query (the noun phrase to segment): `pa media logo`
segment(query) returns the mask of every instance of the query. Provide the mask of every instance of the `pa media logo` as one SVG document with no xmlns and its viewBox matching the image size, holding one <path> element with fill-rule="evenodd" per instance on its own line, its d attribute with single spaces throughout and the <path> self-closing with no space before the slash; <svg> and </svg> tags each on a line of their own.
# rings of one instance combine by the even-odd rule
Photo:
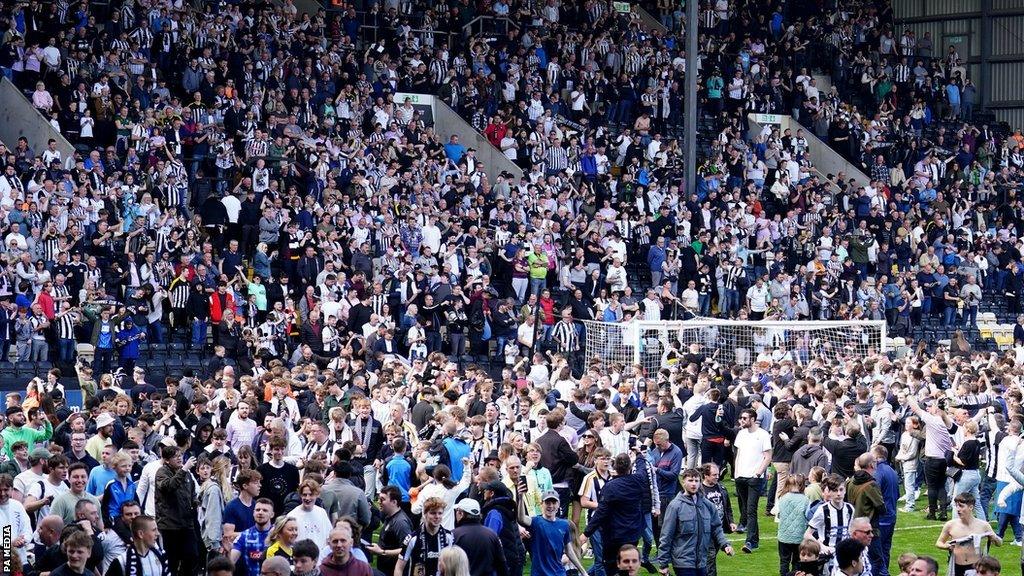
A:
<svg viewBox="0 0 1024 576">
<path fill-rule="evenodd" d="M 13 560 L 14 554 L 12 533 L 13 535 L 13 527 L 9 524 L 2 527 L 2 542 L 0 542 L 0 562 L 2 562 L 2 566 L 0 566 L 0 574 L 6 575 L 13 574 Z"/>
</svg>

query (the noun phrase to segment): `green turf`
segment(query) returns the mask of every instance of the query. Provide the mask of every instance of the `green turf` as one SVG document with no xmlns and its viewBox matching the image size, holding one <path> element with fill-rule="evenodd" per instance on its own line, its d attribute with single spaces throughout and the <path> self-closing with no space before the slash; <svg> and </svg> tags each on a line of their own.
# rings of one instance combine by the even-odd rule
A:
<svg viewBox="0 0 1024 576">
<path fill-rule="evenodd" d="M 935 547 L 935 542 L 941 532 L 942 522 L 925 520 L 927 501 L 923 495 L 917 503 L 915 512 L 898 511 L 896 531 L 893 538 L 890 573 L 894 576 L 899 574 L 897 559 L 904 552 L 913 552 L 919 555 L 930 555 L 940 563 L 940 574 L 945 574 L 948 556 L 946 552 Z M 779 574 L 779 559 L 774 518 L 759 516 L 760 547 L 751 554 L 744 554 L 740 549 L 744 541 L 744 534 L 731 534 L 727 535 L 735 550 L 735 556 L 730 558 L 723 553 L 719 553 L 717 566 L 719 576 L 775 576 Z M 1013 538 L 1012 530 L 1008 528 L 1005 533 L 1004 546 L 992 547 L 990 553 L 1001 561 L 1004 574 L 1017 574 L 1020 565 L 1021 548 L 1011 545 Z M 738 507 L 733 482 L 729 480 L 725 482 L 732 499 L 734 514 Z M 765 497 L 759 500 L 759 511 L 764 512 L 766 502 Z M 584 564 L 589 567 L 593 560 L 585 559 Z"/>
</svg>

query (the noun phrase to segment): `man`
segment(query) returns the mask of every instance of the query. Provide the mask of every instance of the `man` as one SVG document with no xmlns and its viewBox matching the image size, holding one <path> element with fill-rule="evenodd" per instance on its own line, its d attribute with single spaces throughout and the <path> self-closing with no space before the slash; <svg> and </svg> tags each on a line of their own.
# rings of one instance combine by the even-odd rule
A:
<svg viewBox="0 0 1024 576">
<path fill-rule="evenodd" d="M 504 562 L 501 542 L 495 532 L 481 524 L 481 512 L 479 503 L 475 500 L 470 498 L 465 498 L 455 505 L 456 528 L 453 532 L 454 543 L 465 551 L 469 560 L 470 572 L 471 576 L 505 576 L 507 572 L 507 567 Z"/>
<path fill-rule="evenodd" d="M 381 511 L 383 515 L 382 526 L 377 542 L 366 547 L 367 551 L 377 556 L 377 568 L 387 576 L 393 575 L 395 566 L 404 549 L 403 546 L 406 540 L 414 531 L 412 521 L 402 508 L 402 493 L 397 487 L 389 485 L 381 490 L 379 499 Z"/>
<path fill-rule="evenodd" d="M 617 568 L 617 550 L 624 544 L 636 544 L 647 526 L 647 514 L 661 510 L 658 501 L 658 492 L 654 485 L 654 479 L 648 476 L 646 472 L 648 464 L 641 456 L 637 458 L 635 471 L 631 473 L 632 465 L 629 454 L 620 454 L 613 459 L 613 468 L 615 475 L 604 487 L 601 492 L 598 507 L 592 515 L 583 535 L 583 540 L 587 540 L 596 530 L 601 530 L 601 545 L 606 573 L 613 573 Z"/>
<path fill-rule="evenodd" d="M 726 551 L 727 555 L 732 556 L 734 552 L 727 540 L 722 526 L 722 522 L 715 505 L 700 492 L 701 473 L 694 468 L 683 472 L 683 491 L 675 496 L 666 508 L 658 549 L 659 553 L 655 561 L 661 574 L 668 574 L 668 566 L 673 565 L 676 575 L 691 574 L 701 574 L 705 572 L 711 549 Z"/>
<path fill-rule="evenodd" d="M 618 555 L 618 574 L 624 576 L 637 576 L 641 565 L 640 560 L 640 552 L 635 546 L 629 545 L 623 545 L 620 549 Z"/>
<path fill-rule="evenodd" d="M 58 566 L 64 561 L 59 548 L 60 538 L 66 523 L 58 516 L 52 515 L 42 518 L 38 523 L 35 537 L 32 544 L 33 553 L 36 560 L 34 567 L 42 572 L 42 566 L 49 568 Z"/>
<path fill-rule="evenodd" d="M 73 431 L 70 436 L 70 450 L 65 453 L 70 463 L 81 462 L 87 466 L 87 472 L 99 466 L 99 461 L 91 456 L 85 449 L 88 439 L 84 430 L 82 431 Z"/>
<path fill-rule="evenodd" d="M 355 558 L 351 555 L 353 540 L 351 528 L 347 523 L 340 523 L 330 534 L 328 543 L 332 551 L 321 564 L 320 571 L 322 576 L 371 576 L 372 570 L 369 564 Z M 395 576 L 402 576 L 401 570 L 396 567 Z M 437 572 L 428 572 L 423 573 L 428 576 Z M 440 522 L 438 517 L 438 528 Z"/>
<path fill-rule="evenodd" d="M 834 576 L 859 576 L 864 573 L 863 559 L 863 555 L 866 549 L 865 545 L 853 539 L 848 539 L 841 542 L 837 545 L 835 555 L 837 570 Z"/>
<path fill-rule="evenodd" d="M 853 504 L 856 516 L 869 518 L 873 526 L 877 526 L 878 519 L 883 511 L 884 503 L 881 492 L 873 475 L 876 468 L 876 462 L 872 453 L 868 452 L 859 456 L 855 462 L 856 470 L 853 477 L 847 480 L 847 501 Z"/>
<path fill-rule="evenodd" d="M 919 418 L 925 429 L 924 455 L 925 479 L 927 486 L 929 511 L 925 519 L 946 521 L 947 513 L 946 473 L 947 463 L 944 455 L 955 447 L 949 430 L 951 423 L 941 400 L 933 400 L 928 405 L 927 410 L 922 409 L 915 398 L 908 398 L 909 407 Z"/>
<path fill-rule="evenodd" d="M 160 534 L 156 521 L 152 517 L 143 515 L 135 518 L 131 523 L 132 545 L 126 549 L 124 557 L 113 561 L 106 573 L 107 576 L 143 575 L 148 576 L 167 576 L 171 575 L 166 554 L 158 545 Z M 170 545 L 175 545 L 174 541 L 164 540 Z"/>
<path fill-rule="evenodd" d="M 288 512 L 287 516 L 296 520 L 298 527 L 298 539 L 310 539 L 316 542 L 327 542 L 331 528 L 331 521 L 325 510 L 316 504 L 320 491 L 320 486 L 314 479 L 308 478 L 301 482 L 297 491 L 301 504 Z M 320 555 L 326 558 L 326 550 Z"/>
<path fill-rule="evenodd" d="M 193 458 L 183 465 L 181 453 L 177 446 L 161 446 L 161 454 L 163 465 L 157 472 L 155 478 L 155 503 L 157 523 L 165 542 L 173 542 L 174 546 L 168 547 L 167 556 L 168 565 L 174 574 L 192 574 L 198 562 L 198 535 L 195 530 L 197 516 L 195 487 L 191 472 L 197 460 Z"/>
<path fill-rule="evenodd" d="M 254 524 L 254 509 L 261 487 L 262 475 L 254 470 L 240 470 L 235 480 L 235 485 L 238 490 L 238 496 L 230 501 L 225 507 L 223 516 L 225 537 L 231 536 L 233 541 L 235 534 L 248 529 Z"/>
<path fill-rule="evenodd" d="M 0 525 L 9 528 L 11 537 L 10 545 L 15 553 L 15 557 L 21 566 L 26 563 L 26 553 L 31 542 L 33 532 L 29 515 L 21 503 L 11 497 L 13 486 L 13 478 L 7 474 L 0 474 Z"/>
<path fill-rule="evenodd" d="M 36 514 L 37 521 L 50 514 L 52 505 L 56 498 L 69 490 L 66 480 L 68 469 L 67 459 L 62 455 L 53 455 L 47 461 L 48 473 L 46 477 L 28 486 L 25 493 L 24 504 L 27 512 Z"/>
<path fill-rule="evenodd" d="M 888 463 L 888 451 L 884 445 L 875 445 L 872 449 L 876 464 L 874 470 L 871 471 L 882 495 L 884 506 L 878 518 L 877 531 L 870 547 L 871 561 L 876 571 L 877 576 L 889 576 L 889 565 L 892 542 L 897 517 L 896 512 L 899 499 L 899 487 L 900 481 L 896 472 Z"/>
<path fill-rule="evenodd" d="M 531 517 L 527 515 L 525 498 L 520 497 L 518 508 L 519 523 L 529 531 L 528 547 L 531 557 L 531 576 L 566 576 L 566 571 L 561 561 L 563 554 L 567 556 L 572 564 L 579 570 L 579 574 L 585 574 L 586 571 L 575 551 L 575 547 L 569 545 L 571 530 L 567 520 L 556 517 L 560 506 L 559 495 L 553 490 L 548 490 L 542 496 L 542 515 Z M 526 493 L 527 488 L 525 483 L 521 482 L 518 485 L 520 496 Z"/>
<path fill-rule="evenodd" d="M 653 433 L 654 448 L 648 451 L 647 459 L 653 468 L 656 476 L 662 515 L 676 494 L 683 458 L 681 449 L 670 442 L 668 432 L 663 429 L 658 429 Z"/>
<path fill-rule="evenodd" d="M 102 412 L 96 419 L 96 433 L 87 442 L 85 449 L 95 459 L 100 460 L 105 446 L 111 445 L 113 441 L 115 419 L 109 412 Z"/>
<path fill-rule="evenodd" d="M 952 564 L 950 575 L 962 576 L 972 569 L 974 564 L 980 559 L 983 548 L 981 541 L 987 538 L 990 544 L 1002 546 L 1002 540 L 993 530 L 988 522 L 975 516 L 974 510 L 975 504 L 975 497 L 969 492 L 958 494 L 954 499 L 957 517 L 946 522 L 936 542 L 936 547 L 950 552 Z"/>
<path fill-rule="evenodd" d="M 299 482 L 299 472 L 297 467 L 293 464 L 284 460 L 287 443 L 286 439 L 282 436 L 276 434 L 269 439 L 270 460 L 260 465 L 257 469 L 262 478 L 260 497 L 268 498 L 274 503 L 275 515 L 284 514 L 284 504 L 286 497 L 297 489 Z"/>
<path fill-rule="evenodd" d="M 280 556 L 273 556 L 265 559 L 261 566 L 261 576 L 291 576 L 292 574 L 291 567 L 288 560 L 284 557 Z"/>
<path fill-rule="evenodd" d="M 407 576 L 419 574 L 429 575 L 438 573 L 438 559 L 442 550 L 453 545 L 453 534 L 441 525 L 444 511 L 446 504 L 441 498 L 431 497 L 424 503 L 420 528 L 407 539 L 404 552 L 397 562 L 395 567 L 394 576 Z"/>
<path fill-rule="evenodd" d="M 713 462 L 708 462 L 701 467 L 702 482 L 699 488 L 702 494 L 713 504 L 722 523 L 723 529 L 726 533 L 734 533 L 738 527 L 733 521 L 733 516 L 731 500 L 727 489 L 720 481 L 720 468 Z M 717 576 L 717 559 L 718 549 L 709 549 L 708 564 L 706 571 L 708 576 Z"/>
<path fill-rule="evenodd" d="M 323 506 L 334 523 L 342 516 L 350 516 L 354 518 L 363 526 L 369 525 L 371 515 L 371 511 L 363 490 L 350 481 L 354 471 L 351 462 L 335 462 L 332 467 L 333 477 L 326 481 L 323 486 L 322 495 Z"/>
<path fill-rule="evenodd" d="M 772 449 L 770 434 L 759 426 L 755 410 L 746 409 L 741 412 L 739 419 L 740 428 L 733 443 L 736 448 L 735 469 L 736 488 L 740 510 L 740 523 L 741 529 L 745 524 L 746 538 L 742 549 L 744 553 L 751 553 L 759 547 L 758 510 L 758 501 L 765 489 L 765 474 L 771 461 Z"/>
<path fill-rule="evenodd" d="M 14 477 L 14 489 L 17 494 L 17 498 L 24 503 L 25 496 L 29 487 L 43 480 L 45 476 L 43 473 L 43 466 L 46 460 L 49 456 L 49 451 L 42 448 L 31 449 L 28 459 L 28 467 Z M 31 514 L 39 507 L 28 509 L 26 506 L 27 511 Z"/>
<path fill-rule="evenodd" d="M 908 571 L 908 576 L 937 576 L 938 568 L 938 564 L 936 560 L 928 556 L 921 556 L 912 563 Z"/>
<path fill-rule="evenodd" d="M 26 426 L 26 415 L 20 406 L 11 406 L 6 409 L 7 427 L 0 431 L 0 438 L 2 438 L 5 452 L 8 459 L 14 459 L 13 444 L 19 441 L 24 441 L 28 447 L 33 447 L 36 443 L 48 441 L 52 436 L 53 428 L 46 414 L 40 411 L 41 419 L 44 425 L 42 431 Z"/>
<path fill-rule="evenodd" d="M 141 508 L 136 500 L 123 503 L 120 517 L 115 521 L 106 525 L 100 539 L 104 553 L 102 568 L 107 569 L 116 559 L 123 558 L 127 551 L 132 545 L 133 538 L 132 523 L 135 519 L 142 515 Z"/>
<path fill-rule="evenodd" d="M 66 538 L 62 544 L 62 548 L 67 559 L 66 563 L 62 565 L 50 572 L 50 576 L 80 576 L 86 574 L 87 566 L 92 546 L 92 540 L 85 532 L 79 531 L 74 531 Z"/>
<path fill-rule="evenodd" d="M 871 576 L 875 574 L 870 558 L 869 552 L 871 543 L 874 539 L 874 530 L 870 520 L 865 517 L 856 517 L 850 523 L 850 540 L 855 541 L 863 546 L 860 561 L 861 571 L 858 576 Z M 841 541 L 837 547 L 837 556 L 838 554 L 838 549 L 844 545 Z"/>
<path fill-rule="evenodd" d="M 559 493 L 560 501 L 565 502 L 564 506 L 559 512 L 560 517 L 565 518 L 572 499 L 571 489 L 569 483 L 570 473 L 579 460 L 578 456 L 569 443 L 558 431 L 563 425 L 565 418 L 563 411 L 557 408 L 546 415 L 547 430 L 535 441 L 541 446 L 541 465 L 551 472 L 553 489 Z"/>
<path fill-rule="evenodd" d="M 69 489 L 55 498 L 50 507 L 50 514 L 61 516 L 66 525 L 75 522 L 75 509 L 78 502 L 82 500 L 87 500 L 93 503 L 97 508 L 101 507 L 99 499 L 85 490 L 88 479 L 87 466 L 81 462 L 75 462 L 68 467 L 68 477 Z"/>
<path fill-rule="evenodd" d="M 507 571 L 511 575 L 521 575 L 526 558 L 526 550 L 523 544 L 517 519 L 516 501 L 512 493 L 502 481 L 497 480 L 486 483 L 481 489 L 485 500 L 482 510 L 484 526 L 489 528 L 497 534 L 502 544 L 502 550 Z"/>
<path fill-rule="evenodd" d="M 235 541 L 230 552 L 232 562 L 237 563 L 241 557 L 250 576 L 260 576 L 260 561 L 269 545 L 267 541 L 274 516 L 273 502 L 266 498 L 259 498 L 256 502 L 253 514 L 254 522 L 253 526 L 241 532 Z"/>
</svg>

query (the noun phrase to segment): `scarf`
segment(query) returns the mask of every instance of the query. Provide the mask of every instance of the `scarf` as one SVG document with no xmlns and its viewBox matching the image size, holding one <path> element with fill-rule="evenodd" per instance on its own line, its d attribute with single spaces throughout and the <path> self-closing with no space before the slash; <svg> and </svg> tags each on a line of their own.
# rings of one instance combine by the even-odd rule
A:
<svg viewBox="0 0 1024 576">
<path fill-rule="evenodd" d="M 366 427 L 365 431 L 362 420 L 359 416 L 355 418 L 354 432 L 364 450 L 364 455 L 368 451 L 370 440 L 372 436 L 373 426 L 373 419 L 372 416 L 367 419 Z"/>
<path fill-rule="evenodd" d="M 427 564 L 429 552 L 428 539 L 431 535 L 426 532 L 425 526 L 421 524 L 417 536 L 418 541 L 420 544 L 419 563 L 425 568 Z M 437 551 L 439 555 L 441 551 L 453 545 L 452 533 L 443 527 L 439 527 L 437 535 L 438 545 Z M 441 576 L 440 561 L 438 557 L 437 568 L 434 576 Z"/>
</svg>

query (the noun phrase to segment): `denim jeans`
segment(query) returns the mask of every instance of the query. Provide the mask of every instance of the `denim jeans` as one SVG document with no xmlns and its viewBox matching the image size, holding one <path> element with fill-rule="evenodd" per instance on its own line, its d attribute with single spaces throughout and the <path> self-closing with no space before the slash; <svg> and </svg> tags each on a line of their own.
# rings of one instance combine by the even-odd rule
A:
<svg viewBox="0 0 1024 576">
<path fill-rule="evenodd" d="M 979 471 L 975 470 L 963 470 L 960 479 L 956 481 L 953 492 L 954 498 L 961 493 L 971 493 L 975 498 L 975 507 L 974 512 L 975 516 L 981 519 L 986 519 L 985 512 L 981 506 L 980 489 L 981 477 Z"/>
<path fill-rule="evenodd" d="M 147 341 L 151 343 L 161 344 L 164 343 L 164 328 L 161 321 L 159 320 L 150 323 L 147 327 Z"/>
<path fill-rule="evenodd" d="M 879 526 L 878 531 L 869 548 L 869 558 L 874 569 L 873 576 L 889 576 L 890 555 L 895 524 Z"/>
<path fill-rule="evenodd" d="M 589 539 L 594 560 L 593 566 L 588 573 L 591 576 L 606 576 L 606 573 L 604 564 L 601 560 L 603 556 L 603 549 L 602 544 L 601 531 L 597 530 Z"/>
<path fill-rule="evenodd" d="M 903 480 L 905 495 L 912 495 L 916 492 L 917 488 L 918 473 L 916 469 L 908 470 L 904 469 L 903 474 L 904 472 Z M 909 501 L 905 503 L 908 508 L 913 509 L 914 501 Z"/>
<path fill-rule="evenodd" d="M 711 294 L 705 295 L 698 295 L 698 305 L 699 315 L 705 317 L 710 316 L 711 300 Z"/>
<path fill-rule="evenodd" d="M 540 294 L 546 286 L 546 278 L 530 278 L 529 283 L 529 293 L 535 295 L 539 298 Z"/>
<path fill-rule="evenodd" d="M 58 358 L 60 362 L 66 363 L 70 363 L 74 362 L 76 349 L 76 341 L 73 339 L 60 338 L 58 344 Z"/>
<path fill-rule="evenodd" d="M 203 320 L 194 319 L 192 323 L 192 344 L 194 348 L 200 349 L 205 348 L 207 331 L 207 322 Z"/>
<path fill-rule="evenodd" d="M 948 304 L 944 310 L 944 325 L 948 327 L 952 327 L 955 322 L 957 314 L 957 308 L 954 306 L 949 306 Z"/>
</svg>

